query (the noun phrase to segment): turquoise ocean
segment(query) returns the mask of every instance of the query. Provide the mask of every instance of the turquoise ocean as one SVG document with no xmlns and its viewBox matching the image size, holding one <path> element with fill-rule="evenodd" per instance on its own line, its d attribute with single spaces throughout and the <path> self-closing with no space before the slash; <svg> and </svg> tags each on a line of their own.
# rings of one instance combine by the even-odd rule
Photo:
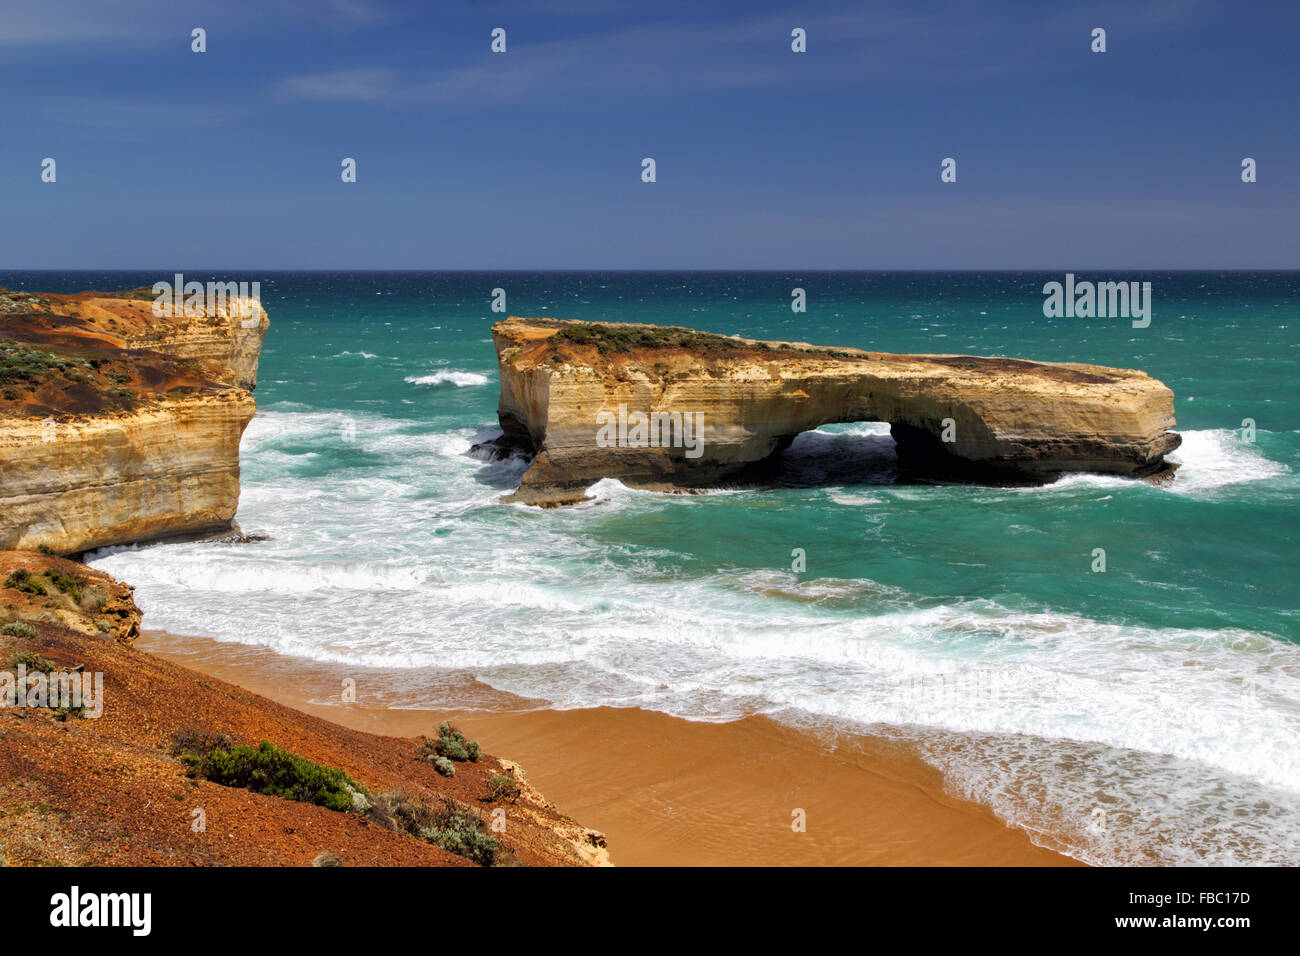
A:
<svg viewBox="0 0 1300 956">
<path fill-rule="evenodd" d="M 1151 281 L 1154 310 L 1148 329 L 1119 318 L 1044 318 L 1042 285 L 1064 273 L 342 273 L 189 274 L 186 279 L 259 280 L 270 322 L 256 392 L 259 409 L 243 440 L 240 525 L 270 540 L 252 544 L 185 543 L 101 550 L 91 563 L 135 585 L 147 627 L 266 647 L 288 657 L 412 671 L 399 705 L 442 707 L 420 676 L 441 667 L 558 707 L 640 707 L 713 722 L 760 712 L 815 733 L 873 732 L 908 741 L 944 772 L 951 792 L 981 802 L 1038 840 L 1091 863 L 1300 863 L 1300 561 L 1296 523 L 1300 500 L 1300 273 L 1078 274 L 1078 279 Z M 1086 475 L 1031 489 L 894 483 L 888 425 L 867 422 L 826 426 L 796 439 L 773 485 L 670 497 L 600 481 L 585 504 L 549 512 L 497 501 L 516 485 L 525 463 L 471 457 L 470 444 L 496 434 L 497 372 L 490 334 L 492 289 L 505 288 L 509 314 L 682 325 L 713 332 L 886 351 L 997 355 L 1142 368 L 1174 389 L 1182 468 L 1168 487 Z M 171 275 L 49 272 L 0 275 L 7 287 L 52 291 L 129 288 Z M 807 290 L 807 312 L 790 310 L 792 288 Z M 1096 548 L 1105 549 L 1105 572 L 1093 571 Z"/>
</svg>

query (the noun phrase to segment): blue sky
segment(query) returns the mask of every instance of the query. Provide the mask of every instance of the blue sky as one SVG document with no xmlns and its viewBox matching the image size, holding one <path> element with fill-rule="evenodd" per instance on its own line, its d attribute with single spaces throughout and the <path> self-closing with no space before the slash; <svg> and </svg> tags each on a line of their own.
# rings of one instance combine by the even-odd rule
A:
<svg viewBox="0 0 1300 956">
<path fill-rule="evenodd" d="M 1200 0 L 1135 2 L 645 3 L 563 0 L 557 3 L 405 3 L 392 0 L 57 0 L 0 3 L 0 56 L 4 133 L 0 156 L 0 269 L 673 269 L 1300 268 L 1300 3 Z M 939 182 L 942 158 L 957 159 L 957 183 Z M 358 160 L 358 182 L 339 180 L 343 156 Z M 1239 163 L 1256 158 L 1259 182 L 1242 184 Z M 1090 52 L 1092 28 L 1107 29 L 1107 53 Z M 190 52 L 190 30 L 207 30 L 207 53 Z M 790 51 L 792 28 L 807 30 L 808 53 Z M 490 32 L 507 30 L 507 53 L 490 52 Z M 641 159 L 657 162 L 657 183 L 641 183 Z M 56 159 L 58 182 L 41 183 L 40 163 Z"/>
</svg>

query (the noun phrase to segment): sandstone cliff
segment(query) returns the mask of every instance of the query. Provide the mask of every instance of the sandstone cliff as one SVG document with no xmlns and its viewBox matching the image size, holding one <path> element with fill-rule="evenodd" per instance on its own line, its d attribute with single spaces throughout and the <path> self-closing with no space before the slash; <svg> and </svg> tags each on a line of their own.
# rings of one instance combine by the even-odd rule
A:
<svg viewBox="0 0 1300 956">
<path fill-rule="evenodd" d="M 0 549 L 44 548 L 65 554 L 113 544 L 229 529 L 239 501 L 239 440 L 256 407 L 249 391 L 254 383 L 261 342 L 269 321 L 259 302 L 234 300 L 207 316 L 155 317 L 147 290 L 115 295 L 84 292 L 74 296 L 0 292 Z"/>
<path fill-rule="evenodd" d="M 917 477 L 998 483 L 1041 483 L 1081 470 L 1141 478 L 1169 471 L 1163 456 L 1178 446 L 1171 390 L 1142 372 L 1082 364 L 954 355 L 900 355 L 751 340 L 659 327 L 510 317 L 493 328 L 500 369 L 502 443 L 520 446 L 535 456 L 516 493 L 506 499 L 550 506 L 580 500 L 586 487 L 603 477 L 615 477 L 632 486 L 669 489 L 703 487 L 745 479 L 784 450 L 799 433 L 830 422 L 887 421 L 897 445 L 900 473 Z M 609 431 L 611 420 L 649 418 L 649 428 Z M 698 434 L 675 441 L 679 418 L 699 423 Z"/>
</svg>

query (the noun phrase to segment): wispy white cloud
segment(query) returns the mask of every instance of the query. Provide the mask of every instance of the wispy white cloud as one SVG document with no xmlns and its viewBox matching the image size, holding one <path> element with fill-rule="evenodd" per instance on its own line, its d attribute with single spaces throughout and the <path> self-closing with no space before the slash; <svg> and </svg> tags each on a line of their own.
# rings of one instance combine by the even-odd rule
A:
<svg viewBox="0 0 1300 956">
<path fill-rule="evenodd" d="M 829 12 L 815 4 L 811 12 L 711 15 L 691 6 L 679 17 L 626 24 L 626 10 L 616 10 L 599 0 L 565 0 L 560 9 L 570 15 L 591 13 L 568 37 L 538 41 L 528 33 L 523 10 L 513 3 L 488 4 L 493 24 L 507 27 L 510 51 L 503 57 L 489 55 L 486 26 L 480 51 L 461 51 L 461 62 L 440 68 L 372 71 L 362 67 L 286 77 L 275 86 L 280 98 L 372 102 L 395 107 L 416 107 L 437 103 L 488 104 L 588 93 L 674 94 L 686 92 L 785 86 L 796 83 L 825 87 L 869 83 L 928 88 L 974 83 L 1032 71 L 1053 62 L 1043 39 L 1078 33 L 1080 49 L 1086 49 L 1089 25 L 1104 23 L 1121 28 L 1128 43 L 1139 33 L 1167 30 L 1196 21 L 1210 11 L 1209 0 L 1166 0 L 1135 11 L 1118 2 L 1088 4 L 1083 21 L 1077 8 L 999 6 L 974 9 L 951 0 L 928 3 L 889 3 L 844 12 L 842 4 Z M 797 25 L 807 31 L 808 54 L 795 59 L 790 50 L 790 30 Z M 661 8 L 654 8 L 648 16 L 663 16 Z"/>
<path fill-rule="evenodd" d="M 280 81 L 275 88 L 277 95 L 282 98 L 298 100 L 340 102 L 365 102 L 387 98 L 399 92 L 397 73 L 391 70 L 382 68 L 362 68 L 358 69 L 344 69 L 289 77 Z"/>
<path fill-rule="evenodd" d="M 820 48 L 819 70 L 823 76 L 850 75 L 860 71 L 862 57 L 849 49 L 854 40 L 874 39 L 883 43 L 910 27 L 908 18 L 845 15 L 815 20 L 770 17 L 722 23 L 650 23 L 606 32 L 533 43 L 522 30 L 509 33 L 510 52 L 489 62 L 485 32 L 482 61 L 423 72 L 355 69 L 290 76 L 276 83 L 276 94 L 294 99 L 374 100 L 397 106 L 474 101 L 499 102 L 585 90 L 671 93 L 685 90 L 762 87 L 790 81 L 790 29 L 801 24 Z"/>
</svg>

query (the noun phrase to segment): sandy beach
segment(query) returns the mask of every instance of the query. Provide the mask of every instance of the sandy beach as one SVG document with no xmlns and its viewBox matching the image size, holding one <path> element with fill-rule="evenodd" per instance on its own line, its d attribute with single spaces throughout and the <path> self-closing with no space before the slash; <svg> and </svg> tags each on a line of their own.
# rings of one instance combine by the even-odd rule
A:
<svg viewBox="0 0 1300 956">
<path fill-rule="evenodd" d="M 760 716 L 726 723 L 688 721 L 639 709 L 558 710 L 491 689 L 455 672 L 359 669 L 285 657 L 264 649 L 145 630 L 137 647 L 349 728 L 409 738 L 430 732 L 440 720 L 450 719 L 489 750 L 522 764 L 530 782 L 569 815 L 605 833 L 616 865 L 888 865 L 1037 866 L 1076 865 L 1073 860 L 1033 844 L 1024 832 L 1007 827 L 986 808 L 947 795 L 941 774 L 904 748 L 881 738 L 842 734 L 824 741 Z M 342 687 L 355 680 L 355 702 L 343 703 Z M 791 828 L 797 811 L 803 811 L 804 833 Z"/>
</svg>

